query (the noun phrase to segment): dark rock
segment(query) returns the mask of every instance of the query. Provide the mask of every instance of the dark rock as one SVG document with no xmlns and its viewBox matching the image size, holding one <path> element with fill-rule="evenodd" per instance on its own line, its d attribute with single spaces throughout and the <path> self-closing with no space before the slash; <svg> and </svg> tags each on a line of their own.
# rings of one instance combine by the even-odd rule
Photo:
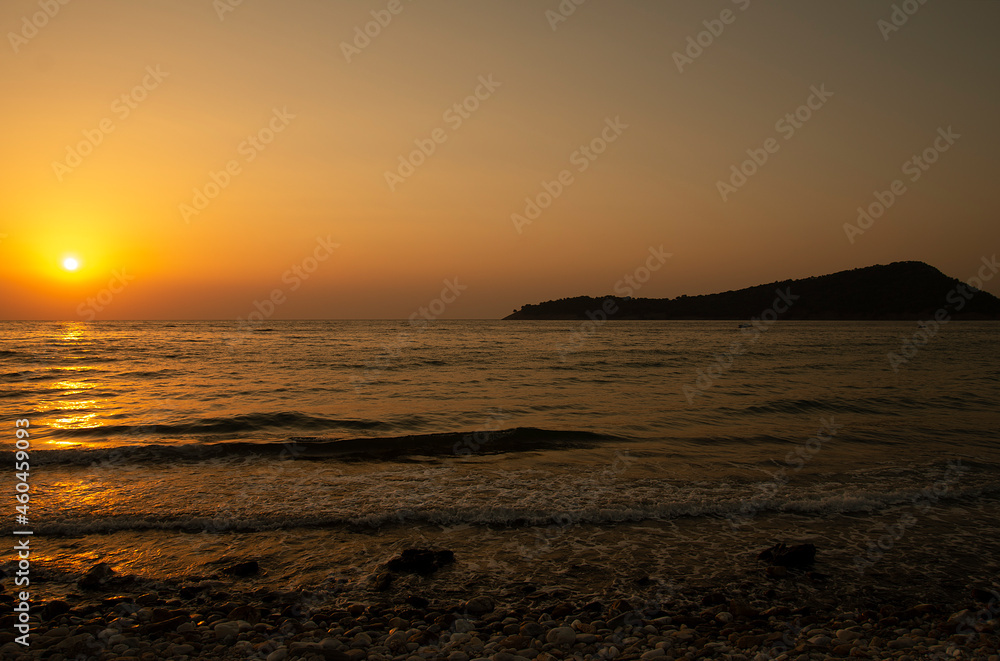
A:
<svg viewBox="0 0 1000 661">
<path fill-rule="evenodd" d="M 729 610 L 734 616 L 739 617 L 753 618 L 759 615 L 758 611 L 745 602 L 736 599 L 730 600 Z"/>
<path fill-rule="evenodd" d="M 715 592 L 717 593 L 711 593 L 704 596 L 701 601 L 701 606 L 710 606 L 724 604 L 729 600 L 721 593 Z"/>
<path fill-rule="evenodd" d="M 810 566 L 814 564 L 816 555 L 816 546 L 810 543 L 788 546 L 784 543 L 780 543 L 763 551 L 758 555 L 757 559 L 774 565 L 795 568 L 801 568 Z"/>
<path fill-rule="evenodd" d="M 199 592 L 204 589 L 199 586 L 187 585 L 189 586 L 184 586 L 179 589 L 178 594 L 181 598 L 186 599 L 190 599 L 196 596 Z"/>
<path fill-rule="evenodd" d="M 774 606 L 763 611 L 761 615 L 765 617 L 772 617 L 783 618 L 788 616 L 792 612 L 791 609 L 786 606 Z"/>
<path fill-rule="evenodd" d="M 352 656 L 348 653 L 324 648 L 321 653 L 325 661 L 357 661 L 358 657 L 356 656 Z"/>
<path fill-rule="evenodd" d="M 753 648 L 759 645 L 763 642 L 763 636 L 753 635 L 743 635 L 738 638 L 735 643 L 735 647 L 746 650 Z"/>
<path fill-rule="evenodd" d="M 430 603 L 428 599 L 417 595 L 413 595 L 406 597 L 404 601 L 408 604 L 418 609 L 426 609 Z"/>
<path fill-rule="evenodd" d="M 434 620 L 435 623 L 443 628 L 450 628 L 456 619 L 459 619 L 455 613 L 447 613 L 443 614 Z"/>
<path fill-rule="evenodd" d="M 391 573 L 387 571 L 383 571 L 372 576 L 372 585 L 375 590 L 380 591 L 387 590 L 390 586 L 393 578 Z"/>
<path fill-rule="evenodd" d="M 972 599 L 978 602 L 985 603 L 989 603 L 992 601 L 1000 601 L 1000 594 L 995 590 L 991 590 L 980 588 L 973 588 L 971 594 Z"/>
<path fill-rule="evenodd" d="M 501 641 L 500 647 L 515 650 L 525 649 L 531 646 L 533 640 L 531 637 L 518 634 L 511 635 Z"/>
<path fill-rule="evenodd" d="M 474 615 L 478 616 L 493 612 L 495 608 L 495 604 L 491 598 L 482 596 L 468 600 L 463 606 L 464 610 Z"/>
<path fill-rule="evenodd" d="M 899 616 L 901 620 L 906 620 L 915 618 L 919 618 L 925 615 L 935 613 L 939 611 L 938 607 L 932 604 L 922 603 L 924 604 L 918 604 L 903 611 Z"/>
<path fill-rule="evenodd" d="M 297 604 L 293 604 L 284 608 L 281 613 L 281 617 L 296 619 L 301 619 L 303 614 L 301 607 Z"/>
<path fill-rule="evenodd" d="M 690 628 L 693 629 L 705 623 L 704 619 L 699 616 L 678 614 L 678 615 L 672 617 L 672 624 L 678 625 L 685 625 Z M 612 626 L 612 622 L 608 621 L 609 626 Z"/>
<path fill-rule="evenodd" d="M 44 605 L 41 609 L 41 615 L 44 620 L 48 620 L 58 616 L 67 612 L 71 609 L 67 602 L 60 600 L 51 600 Z"/>
<path fill-rule="evenodd" d="M 622 613 L 608 620 L 608 626 L 613 629 L 625 625 L 630 625 L 634 626 L 643 621 L 641 614 L 636 611 L 627 611 L 629 612 Z"/>
<path fill-rule="evenodd" d="M 230 611 L 227 616 L 230 621 L 243 620 L 253 625 L 260 622 L 261 616 L 259 609 L 253 606 L 247 605 L 243 605 L 235 608 Z"/>
<path fill-rule="evenodd" d="M 412 622 L 418 621 L 426 619 L 424 610 L 420 609 L 404 609 L 397 612 L 397 616 L 405 620 Z M 436 617 L 438 613 L 433 616 Z"/>
<path fill-rule="evenodd" d="M 519 633 L 523 636 L 526 636 L 532 638 L 537 638 L 546 630 L 537 622 L 530 622 L 530 621 L 521 625 Z"/>
<path fill-rule="evenodd" d="M 174 631 L 182 624 L 190 621 L 190 618 L 186 616 L 178 616 L 165 620 L 149 624 L 145 626 L 145 631 L 148 633 L 156 633 Z"/>
<path fill-rule="evenodd" d="M 428 575 L 441 568 L 455 562 L 455 557 L 453 552 L 449 550 L 407 549 L 398 556 L 388 561 L 386 566 L 390 571 Z"/>
<path fill-rule="evenodd" d="M 161 622 L 170 619 L 174 617 L 168 609 L 160 608 L 152 608 L 152 614 L 150 620 L 153 623 Z"/>
<path fill-rule="evenodd" d="M 236 577 L 248 577 L 257 574 L 260 570 L 258 562 L 254 560 L 237 563 L 226 567 L 221 570 L 223 574 Z"/>
<path fill-rule="evenodd" d="M 55 645 L 55 649 L 66 654 L 73 656 L 81 655 L 86 656 L 84 653 L 90 645 L 94 642 L 94 638 L 91 634 L 82 634 L 72 635 L 62 639 Z"/>
<path fill-rule="evenodd" d="M 114 571 L 109 564 L 101 562 L 95 565 L 84 574 L 77 582 L 78 586 L 82 589 L 90 590 L 97 589 L 108 579 L 114 575 Z"/>
<path fill-rule="evenodd" d="M 565 602 L 554 607 L 551 612 L 551 618 L 558 620 L 564 618 L 569 615 L 575 613 L 576 609 L 572 603 Z"/>
</svg>

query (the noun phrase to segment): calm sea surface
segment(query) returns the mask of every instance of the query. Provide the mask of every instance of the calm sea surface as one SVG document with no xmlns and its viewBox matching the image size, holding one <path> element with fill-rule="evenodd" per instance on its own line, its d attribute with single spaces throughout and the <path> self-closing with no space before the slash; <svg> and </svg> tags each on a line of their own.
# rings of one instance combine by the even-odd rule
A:
<svg viewBox="0 0 1000 661">
<path fill-rule="evenodd" d="M 965 573 L 1000 574 L 997 504 L 1000 487 L 1000 326 L 994 323 L 953 323 L 942 328 L 895 371 L 886 356 L 919 330 L 915 323 L 780 322 L 760 333 L 737 331 L 735 322 L 614 322 L 591 327 L 575 322 L 455 321 L 415 327 L 405 322 L 302 322 L 277 322 L 257 332 L 237 332 L 230 322 L 0 323 L 4 448 L 11 451 L 15 419 L 28 418 L 32 432 L 32 526 L 51 541 L 45 551 L 51 572 L 71 572 L 103 558 L 122 571 L 164 576 L 191 574 L 217 554 L 259 556 L 274 580 L 361 587 L 371 565 L 399 546 L 426 543 L 448 546 L 470 561 L 462 572 L 487 572 L 500 582 L 505 571 L 585 561 L 605 568 L 609 576 L 641 564 L 646 573 L 725 571 L 737 553 L 774 540 L 814 540 L 833 567 L 865 573 L 891 562 L 925 572 L 926 538 L 934 536 L 937 568 L 955 580 Z"/>
</svg>

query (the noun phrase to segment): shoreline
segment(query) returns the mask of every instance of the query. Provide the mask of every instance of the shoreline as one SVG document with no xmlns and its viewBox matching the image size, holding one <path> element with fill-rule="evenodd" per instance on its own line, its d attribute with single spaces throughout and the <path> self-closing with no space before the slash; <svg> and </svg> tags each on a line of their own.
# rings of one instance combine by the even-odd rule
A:
<svg viewBox="0 0 1000 661">
<path fill-rule="evenodd" d="M 756 563 L 714 583 L 697 579 L 675 582 L 644 576 L 629 582 L 630 599 L 623 599 L 606 590 L 590 593 L 566 587 L 556 576 L 550 583 L 523 581 L 499 585 L 456 584 L 453 565 L 405 566 L 389 562 L 372 575 L 364 594 L 346 592 L 335 583 L 325 588 L 281 590 L 255 583 L 256 563 L 235 564 L 204 576 L 162 581 L 115 573 L 99 564 L 72 583 L 43 574 L 34 594 L 50 592 L 59 584 L 67 591 L 62 597 L 33 603 L 29 649 L 12 642 L 11 625 L 0 630 L 0 653 L 5 659 L 104 660 L 261 659 L 275 661 L 292 658 L 361 661 L 444 659 L 451 661 L 547 661 L 577 659 L 728 659 L 732 661 L 846 658 L 879 659 L 977 659 L 997 661 L 999 596 L 995 590 L 975 588 L 929 604 L 897 588 L 892 571 L 866 577 L 875 583 L 861 595 L 845 582 L 817 572 Z M 5 578 L 0 599 L 10 602 L 11 581 Z"/>
</svg>

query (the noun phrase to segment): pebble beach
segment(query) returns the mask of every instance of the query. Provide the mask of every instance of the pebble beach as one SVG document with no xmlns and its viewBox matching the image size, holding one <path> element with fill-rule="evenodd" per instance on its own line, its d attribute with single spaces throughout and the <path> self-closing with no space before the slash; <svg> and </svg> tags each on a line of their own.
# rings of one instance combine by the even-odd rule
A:
<svg viewBox="0 0 1000 661">
<path fill-rule="evenodd" d="M 744 582 L 722 586 L 691 586 L 667 593 L 656 580 L 637 580 L 639 599 L 613 600 L 555 586 L 522 582 L 488 594 L 463 595 L 448 583 L 449 566 L 406 567 L 397 556 L 367 581 L 368 599 L 325 591 L 283 591 L 262 587 L 246 592 L 246 578 L 260 570 L 253 561 L 236 564 L 212 575 L 181 581 L 152 581 L 117 573 L 100 563 L 72 584 L 62 585 L 64 597 L 33 604 L 29 647 L 13 641 L 13 616 L 5 615 L 0 657 L 14 661 L 67 661 L 229 659 L 359 661 L 535 661 L 617 659 L 726 659 L 730 661 L 857 659 L 971 659 L 997 661 L 1000 594 L 978 588 L 950 603 L 897 602 L 858 604 L 817 572 L 762 563 L 746 574 Z M 0 600 L 11 603 L 12 580 L 7 578 Z"/>
</svg>

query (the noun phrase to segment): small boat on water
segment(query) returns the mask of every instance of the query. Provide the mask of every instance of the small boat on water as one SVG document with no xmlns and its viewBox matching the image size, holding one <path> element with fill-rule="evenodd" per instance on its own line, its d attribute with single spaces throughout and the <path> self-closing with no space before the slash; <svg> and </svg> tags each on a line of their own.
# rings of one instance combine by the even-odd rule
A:
<svg viewBox="0 0 1000 661">
<path fill-rule="evenodd" d="M 741 323 L 738 325 L 738 329 L 751 328 L 753 324 L 747 323 Z"/>
</svg>

